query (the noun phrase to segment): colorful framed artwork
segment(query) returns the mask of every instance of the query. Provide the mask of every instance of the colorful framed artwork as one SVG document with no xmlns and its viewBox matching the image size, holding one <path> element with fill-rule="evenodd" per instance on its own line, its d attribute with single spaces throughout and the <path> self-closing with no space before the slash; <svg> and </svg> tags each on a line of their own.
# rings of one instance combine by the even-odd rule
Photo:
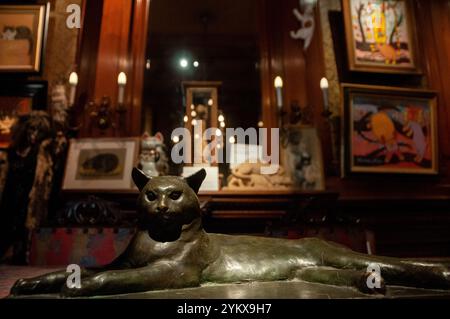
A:
<svg viewBox="0 0 450 319">
<path fill-rule="evenodd" d="M 437 97 L 436 92 L 409 89 L 346 84 L 342 86 L 344 116 L 343 121 L 343 169 L 344 175 L 350 175 L 356 173 L 411 174 L 433 175 L 439 173 L 438 162 Z"/>
<path fill-rule="evenodd" d="M 292 182 L 293 188 L 308 191 L 321 191 L 325 190 L 325 177 L 321 142 L 316 128 L 312 126 L 300 126 L 296 127 L 290 127 L 288 131 L 288 141 L 287 145 L 283 150 L 284 166 Z"/>
<path fill-rule="evenodd" d="M 10 81 L 0 81 L 0 149 L 4 149 L 8 148 L 11 141 L 11 131 L 14 125 L 20 117 L 28 115 L 33 110 L 44 110 L 47 106 L 47 94 L 48 86 L 46 81 L 28 81 L 24 82 Z"/>
<path fill-rule="evenodd" d="M 137 165 L 137 161 L 139 149 L 139 138 L 101 138 L 99 139 L 83 139 L 71 140 L 68 155 L 63 185 L 63 190 L 110 191 L 125 191 L 134 189 L 131 174 L 133 167 Z"/>
<path fill-rule="evenodd" d="M 0 72 L 40 73 L 42 65 L 42 57 L 44 52 L 48 23 L 50 4 L 45 5 L 0 5 Z"/>
<path fill-rule="evenodd" d="M 420 73 L 413 6 L 411 0 L 342 0 L 346 34 L 349 67 L 351 71 L 387 73 L 399 73 L 416 74 Z"/>
</svg>

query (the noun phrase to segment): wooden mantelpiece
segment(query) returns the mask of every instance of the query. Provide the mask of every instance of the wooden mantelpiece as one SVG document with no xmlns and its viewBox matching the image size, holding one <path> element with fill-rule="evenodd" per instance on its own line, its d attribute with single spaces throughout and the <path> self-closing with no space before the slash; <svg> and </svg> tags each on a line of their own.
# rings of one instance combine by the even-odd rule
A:
<svg viewBox="0 0 450 319">
<path fill-rule="evenodd" d="M 320 208 L 329 208 L 337 203 L 338 193 L 326 192 L 279 191 L 221 191 L 219 192 L 205 192 L 199 194 L 199 199 L 204 209 L 211 217 L 223 219 L 232 218 L 244 219 L 249 218 L 267 218 L 271 217 L 278 218 L 284 217 L 287 213 L 300 210 L 305 206 L 312 204 L 320 203 Z"/>
<path fill-rule="evenodd" d="M 275 191 L 247 191 L 243 192 L 231 191 L 220 191 L 216 192 L 200 192 L 198 196 L 203 210 L 206 214 L 219 218 L 245 218 L 249 217 L 256 218 L 264 218 L 268 216 L 280 216 L 285 214 L 285 212 L 294 210 L 299 208 L 303 205 L 314 203 L 320 203 L 321 207 L 335 207 L 339 194 L 335 192 L 331 192 Z M 95 196 L 110 201 L 119 203 L 124 211 L 131 213 L 135 211 L 135 205 L 138 195 L 138 190 L 131 190 L 129 191 L 64 191 L 63 195 L 65 202 L 84 199 L 88 196 Z"/>
<path fill-rule="evenodd" d="M 337 228 L 368 230 L 374 234 L 377 254 L 407 257 L 450 257 L 450 194 L 443 189 L 439 191 L 423 191 L 421 196 L 414 196 L 409 192 L 392 191 L 389 198 L 381 194 L 374 194 L 370 196 L 362 190 L 351 194 L 346 191 L 341 193 L 332 184 L 329 191 L 323 192 L 268 191 L 262 192 L 239 192 L 225 191 L 200 193 L 199 198 L 205 215 L 204 226 L 208 232 L 263 235 L 268 225 L 284 225 L 305 230 L 324 228 L 332 229 Z M 138 194 L 137 190 L 128 192 L 64 192 L 62 195 L 64 202 L 86 199 L 90 195 L 96 196 L 102 199 L 118 203 L 123 214 L 127 216 L 126 220 L 133 220 L 136 216 L 136 202 Z M 413 194 L 418 190 L 411 190 Z"/>
</svg>

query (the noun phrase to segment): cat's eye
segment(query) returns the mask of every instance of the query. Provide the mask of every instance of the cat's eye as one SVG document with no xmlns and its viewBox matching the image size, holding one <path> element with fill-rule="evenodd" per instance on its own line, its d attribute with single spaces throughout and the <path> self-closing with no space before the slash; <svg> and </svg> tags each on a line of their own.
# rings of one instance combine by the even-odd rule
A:
<svg viewBox="0 0 450 319">
<path fill-rule="evenodd" d="M 180 191 L 175 191 L 170 194 L 170 198 L 173 200 L 178 200 L 181 196 L 182 192 Z"/>
<path fill-rule="evenodd" d="M 149 193 L 146 193 L 146 196 L 149 201 L 153 201 L 157 199 L 155 198 L 157 198 L 155 193 L 151 192 L 147 192 Z"/>
</svg>

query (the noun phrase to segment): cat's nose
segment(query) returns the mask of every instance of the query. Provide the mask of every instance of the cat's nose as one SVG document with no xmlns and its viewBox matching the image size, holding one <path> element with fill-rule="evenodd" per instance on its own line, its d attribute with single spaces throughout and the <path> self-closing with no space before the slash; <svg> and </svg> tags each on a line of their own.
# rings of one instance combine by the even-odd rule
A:
<svg viewBox="0 0 450 319">
<path fill-rule="evenodd" d="M 166 213 L 168 211 L 168 207 L 164 205 L 158 205 L 157 210 L 158 213 Z"/>
</svg>

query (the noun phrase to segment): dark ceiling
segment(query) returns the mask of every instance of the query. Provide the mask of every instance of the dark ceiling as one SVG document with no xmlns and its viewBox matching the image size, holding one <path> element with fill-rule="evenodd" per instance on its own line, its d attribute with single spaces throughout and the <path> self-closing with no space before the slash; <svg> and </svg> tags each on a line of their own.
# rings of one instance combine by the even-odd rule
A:
<svg viewBox="0 0 450 319">
<path fill-rule="evenodd" d="M 249 35 L 257 33 L 258 27 L 257 15 L 258 6 L 257 8 L 258 0 L 243 0 L 239 1 L 231 0 L 152 0 L 150 10 L 150 32 L 161 34 L 201 34 L 205 32 L 206 25 L 208 34 L 230 34 Z"/>
</svg>

